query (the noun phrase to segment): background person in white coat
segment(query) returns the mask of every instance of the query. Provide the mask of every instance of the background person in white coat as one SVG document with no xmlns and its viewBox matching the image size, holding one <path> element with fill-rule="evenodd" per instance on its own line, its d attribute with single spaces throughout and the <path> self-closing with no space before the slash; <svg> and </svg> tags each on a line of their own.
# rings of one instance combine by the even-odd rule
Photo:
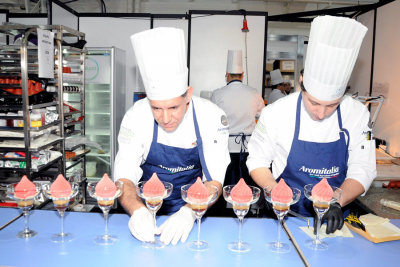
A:
<svg viewBox="0 0 400 267">
<path fill-rule="evenodd" d="M 272 89 L 271 93 L 268 95 L 267 100 L 267 104 L 269 105 L 282 98 L 286 96 L 285 90 L 286 88 L 283 83 L 283 78 L 279 69 L 277 69 L 270 72 Z"/>
<path fill-rule="evenodd" d="M 324 16 L 315 18 L 312 23 L 303 79 L 301 83 L 302 91 L 291 94 L 273 105 L 268 105 L 263 111 L 249 143 L 249 157 L 247 163 L 252 178 L 260 187 L 274 186 L 282 177 L 289 186 L 302 190 L 306 184 L 317 184 L 324 177 L 328 179 L 328 184 L 342 188 L 342 194 L 338 203 L 332 204 L 321 220 L 327 220 L 327 235 L 343 227 L 344 211 L 347 205 L 360 195 L 366 192 L 376 176 L 376 161 L 374 140 L 367 139 L 367 132 L 372 130 L 369 126 L 370 115 L 366 107 L 358 101 L 343 95 L 358 55 L 359 50 L 367 28 L 353 19 L 341 17 Z M 292 210 L 306 216 L 314 216 L 314 227 L 317 220 L 311 202 L 302 194 L 301 200 L 290 208 Z M 272 175 L 268 168 L 272 161 Z"/>
<path fill-rule="evenodd" d="M 260 116 L 262 110 L 265 106 L 260 93 L 256 89 L 242 83 L 244 74 L 242 60 L 242 50 L 229 50 L 227 60 L 226 77 L 227 85 L 214 91 L 210 100 L 220 107 L 226 113 L 229 124 L 229 149 L 231 161 L 225 177 L 225 185 L 236 184 L 242 177 L 249 185 L 255 185 L 250 176 L 247 167 L 245 163 L 248 155 L 247 144 L 256 124 L 255 120 Z"/>
<path fill-rule="evenodd" d="M 161 234 L 160 240 L 166 244 L 172 243 L 174 246 L 180 240 L 184 243 L 193 227 L 195 217 L 190 207 L 181 197 L 181 187 L 186 184 L 194 183 L 198 177 L 202 177 L 204 181 L 217 187 L 220 196 L 226 169 L 230 161 L 228 147 L 228 124 L 224 112 L 210 101 L 193 96 L 193 88 L 187 86 L 188 76 L 188 70 L 186 66 L 184 37 L 182 30 L 171 28 L 158 28 L 135 34 L 131 38 L 136 57 L 147 95 L 147 98 L 137 101 L 134 106 L 127 111 L 122 122 L 118 138 L 119 148 L 115 163 L 114 179 L 124 181 L 124 192 L 119 201 L 131 218 L 129 222 L 129 229 L 136 238 L 142 241 L 155 241 L 155 234 Z M 173 191 L 170 197 L 164 199 L 163 204 L 158 214 L 172 215 L 159 227 L 154 226 L 153 217 L 140 198 L 136 193 L 137 182 L 149 180 L 155 172 L 161 181 L 173 183 Z"/>
</svg>

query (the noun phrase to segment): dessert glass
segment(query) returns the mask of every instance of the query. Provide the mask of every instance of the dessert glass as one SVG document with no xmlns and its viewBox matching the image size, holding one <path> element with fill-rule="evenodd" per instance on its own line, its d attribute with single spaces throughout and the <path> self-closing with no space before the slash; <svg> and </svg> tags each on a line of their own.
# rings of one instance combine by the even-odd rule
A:
<svg viewBox="0 0 400 267">
<path fill-rule="evenodd" d="M 15 187 L 16 187 L 18 183 L 11 184 L 7 185 L 7 193 L 8 197 L 9 197 L 17 202 L 18 207 L 21 208 L 25 219 L 25 225 L 24 230 L 18 233 L 17 236 L 19 238 L 26 238 L 33 237 L 37 235 L 37 232 L 29 229 L 29 211 L 33 206 L 34 202 L 39 196 L 41 192 L 41 184 L 39 183 L 34 182 L 36 188 L 36 192 L 34 196 L 32 196 L 25 198 L 20 198 L 16 196 L 15 195 Z"/>
<path fill-rule="evenodd" d="M 249 186 L 252 191 L 252 198 L 250 202 L 242 203 L 238 203 L 232 200 L 230 195 L 232 190 L 236 185 L 230 185 L 223 188 L 223 195 L 226 201 L 232 204 L 234 213 L 238 216 L 239 222 L 239 238 L 238 242 L 233 242 L 229 243 L 228 248 L 233 251 L 240 252 L 246 252 L 250 250 L 252 246 L 248 243 L 244 242 L 243 243 L 241 238 L 243 221 L 244 216 L 248 213 L 250 206 L 258 201 L 260 194 L 261 190 L 257 187 Z"/>
<path fill-rule="evenodd" d="M 264 188 L 264 192 L 266 200 L 272 204 L 274 212 L 277 216 L 278 220 L 278 236 L 276 242 L 271 242 L 267 244 L 267 248 L 272 251 L 278 253 L 285 253 L 290 251 L 291 247 L 287 244 L 281 242 L 281 235 L 282 221 L 285 216 L 288 212 L 290 208 L 290 205 L 297 203 L 300 198 L 301 194 L 300 190 L 296 188 L 288 187 L 292 190 L 293 196 L 291 202 L 287 203 L 274 202 L 271 197 L 272 191 L 275 186 L 274 186 Z"/>
<path fill-rule="evenodd" d="M 171 194 L 173 190 L 173 185 L 170 183 L 166 182 L 162 182 L 165 188 L 165 191 L 163 196 L 159 197 L 152 197 L 150 198 L 145 196 L 143 192 L 143 188 L 145 184 L 148 181 L 142 181 L 144 182 L 139 182 L 137 186 L 136 187 L 137 195 L 145 200 L 146 206 L 152 214 L 153 216 L 154 223 L 154 227 L 156 227 L 156 215 L 157 211 L 161 208 L 163 201 L 163 199 L 169 197 Z M 160 241 L 159 236 L 155 237 L 155 241 L 146 241 L 142 242 L 142 246 L 146 248 L 154 249 L 158 249 L 166 247 L 164 243 Z"/>
<path fill-rule="evenodd" d="M 73 234 L 69 233 L 64 233 L 64 214 L 70 203 L 70 200 L 76 196 L 79 190 L 79 184 L 77 183 L 72 183 L 70 196 L 64 197 L 59 197 L 61 198 L 54 197 L 51 193 L 51 185 L 49 184 L 45 184 L 42 186 L 42 190 L 44 194 L 47 198 L 52 199 L 54 206 L 58 211 L 60 215 L 61 219 L 61 233 L 57 234 L 54 234 L 51 238 L 52 241 L 57 242 L 65 242 L 73 240 L 75 237 Z"/>
<path fill-rule="evenodd" d="M 117 188 L 116 194 L 112 197 L 104 198 L 98 196 L 95 191 L 96 186 L 98 182 L 89 182 L 87 186 L 87 190 L 90 196 L 96 199 L 100 209 L 103 211 L 105 223 L 105 234 L 103 235 L 97 236 L 94 238 L 94 242 L 102 245 L 106 245 L 113 244 L 119 240 L 119 237 L 116 235 L 112 235 L 108 234 L 108 215 L 110 210 L 114 203 L 115 199 L 122 195 L 124 186 L 123 187 L 123 182 L 122 182 L 118 180 L 115 184 Z"/>
<path fill-rule="evenodd" d="M 328 210 L 331 204 L 338 201 L 341 197 L 342 191 L 341 189 L 331 185 L 333 191 L 333 195 L 331 201 L 318 201 L 312 198 L 312 190 L 315 185 L 309 184 L 304 187 L 304 193 L 307 198 L 313 202 L 313 207 L 318 217 L 317 231 L 315 239 L 310 239 L 305 241 L 305 245 L 309 248 L 315 250 L 325 250 L 329 248 L 329 244 L 324 241 L 320 240 L 319 236 L 320 234 L 321 221 L 323 216 Z"/>
<path fill-rule="evenodd" d="M 205 213 L 207 209 L 209 204 L 211 204 L 215 202 L 218 196 L 218 188 L 212 185 L 208 184 L 204 184 L 208 191 L 208 198 L 206 202 L 202 203 L 193 202 L 189 200 L 187 195 L 188 191 L 192 184 L 188 184 L 181 187 L 181 195 L 184 201 L 185 201 L 191 205 L 191 208 L 195 215 L 197 220 L 198 230 L 198 236 L 197 240 L 188 243 L 187 246 L 190 249 L 196 251 L 203 251 L 209 249 L 210 245 L 206 241 L 200 240 L 201 228 L 201 218 Z"/>
</svg>

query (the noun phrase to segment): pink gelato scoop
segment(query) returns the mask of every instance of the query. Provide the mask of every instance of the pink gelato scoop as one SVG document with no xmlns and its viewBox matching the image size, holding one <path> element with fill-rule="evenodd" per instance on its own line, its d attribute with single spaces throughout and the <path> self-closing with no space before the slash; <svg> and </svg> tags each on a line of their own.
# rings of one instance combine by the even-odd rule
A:
<svg viewBox="0 0 400 267">
<path fill-rule="evenodd" d="M 69 182 L 64 178 L 62 174 L 59 174 L 57 178 L 53 183 L 50 188 L 51 195 L 56 198 L 63 198 L 67 197 L 71 195 L 71 186 Z"/>
<path fill-rule="evenodd" d="M 196 182 L 188 189 L 187 196 L 189 201 L 196 203 L 207 203 L 209 194 L 207 189 L 205 185 L 202 182 L 200 177 L 198 177 Z"/>
<path fill-rule="evenodd" d="M 19 183 L 16 185 L 15 190 L 15 197 L 23 199 L 25 199 L 29 197 L 35 196 L 36 192 L 36 187 L 34 183 L 32 182 L 24 175 Z"/>
<path fill-rule="evenodd" d="M 237 184 L 232 188 L 231 193 L 230 195 L 233 201 L 237 203 L 247 203 L 251 201 L 252 199 L 252 191 L 250 187 L 246 184 L 243 178 L 241 178 Z"/>
<path fill-rule="evenodd" d="M 271 194 L 271 198 L 273 202 L 277 202 L 281 203 L 288 204 L 292 201 L 293 197 L 293 193 L 289 186 L 285 183 L 284 179 L 280 179 L 279 183 L 273 188 Z"/>
<path fill-rule="evenodd" d="M 312 198 L 318 201 L 328 201 L 328 202 L 332 200 L 333 192 L 332 188 L 329 184 L 326 178 L 323 178 L 318 184 L 313 187 L 312 192 Z"/>
<path fill-rule="evenodd" d="M 104 174 L 103 178 L 97 184 L 95 188 L 95 191 L 98 197 L 105 198 L 109 198 L 114 197 L 117 190 L 117 188 L 115 184 L 109 177 L 107 174 Z"/>
<path fill-rule="evenodd" d="M 159 197 L 163 196 L 165 192 L 165 188 L 164 184 L 160 181 L 156 173 L 153 173 L 152 177 L 144 184 L 143 189 L 143 193 L 145 197 L 151 198 L 155 197 Z"/>
</svg>

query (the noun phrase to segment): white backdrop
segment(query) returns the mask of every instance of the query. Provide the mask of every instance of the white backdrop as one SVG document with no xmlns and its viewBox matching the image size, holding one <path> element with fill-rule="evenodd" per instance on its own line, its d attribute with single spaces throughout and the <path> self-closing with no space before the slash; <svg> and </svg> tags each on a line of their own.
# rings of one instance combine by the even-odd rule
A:
<svg viewBox="0 0 400 267">
<path fill-rule="evenodd" d="M 226 85 L 225 79 L 227 55 L 227 50 L 242 50 L 245 58 L 245 35 L 241 30 L 243 23 L 243 15 L 227 15 L 199 16 L 193 15 L 191 26 L 191 44 L 190 67 L 190 85 L 193 86 L 195 95 L 199 96 L 201 91 L 212 91 Z M 247 35 L 247 42 L 249 86 L 256 88 L 261 94 L 262 90 L 263 76 L 265 21 L 265 16 L 247 16 L 248 26 L 250 31 Z M 246 85 L 246 79 L 245 60 L 243 57 L 245 77 L 243 81 Z"/>
<path fill-rule="evenodd" d="M 62 25 L 71 28 L 71 29 L 78 30 L 78 17 L 72 13 L 62 7 L 61 7 L 55 3 L 52 3 L 52 25 Z"/>
<path fill-rule="evenodd" d="M 172 27 L 176 28 L 181 29 L 184 31 L 185 40 L 186 48 L 186 53 L 187 55 L 188 39 L 188 20 L 176 19 L 170 19 L 154 18 L 153 23 L 153 28 L 164 27 Z"/>
<path fill-rule="evenodd" d="M 127 111 L 133 104 L 133 92 L 139 92 L 144 90 L 141 80 L 139 78 L 139 71 L 136 71 L 137 66 L 132 45 L 130 40 L 130 36 L 139 32 L 150 29 L 150 18 L 125 18 L 97 17 L 80 17 L 80 24 L 79 30 L 86 34 L 87 47 L 109 47 L 114 46 L 126 51 L 126 101 L 125 106 Z"/>
</svg>

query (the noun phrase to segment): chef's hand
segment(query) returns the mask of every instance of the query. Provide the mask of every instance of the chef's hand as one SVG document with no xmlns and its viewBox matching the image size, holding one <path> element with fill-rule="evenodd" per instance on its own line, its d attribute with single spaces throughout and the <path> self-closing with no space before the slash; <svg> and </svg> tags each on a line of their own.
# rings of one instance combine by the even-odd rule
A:
<svg viewBox="0 0 400 267">
<path fill-rule="evenodd" d="M 326 234 L 330 234 L 335 232 L 337 230 L 342 228 L 344 224 L 344 217 L 340 204 L 336 203 L 331 204 L 329 209 L 328 210 L 323 216 L 321 222 L 321 226 L 326 220 L 327 222 Z M 314 234 L 316 234 L 318 218 L 317 214 L 315 214 L 314 217 Z"/>
<path fill-rule="evenodd" d="M 190 207 L 183 206 L 179 211 L 169 217 L 160 227 L 161 235 L 160 240 L 167 246 L 170 242 L 172 245 L 176 245 L 180 238 L 182 243 L 186 241 L 191 230 L 192 230 L 195 219 L 195 216 L 192 211 Z"/>
<path fill-rule="evenodd" d="M 137 238 L 138 240 L 143 241 L 155 241 L 155 235 L 160 233 L 158 228 L 154 226 L 154 222 L 153 217 L 149 210 L 144 207 L 142 207 L 133 212 L 133 213 L 129 221 L 129 228 L 133 236 Z"/>
</svg>

